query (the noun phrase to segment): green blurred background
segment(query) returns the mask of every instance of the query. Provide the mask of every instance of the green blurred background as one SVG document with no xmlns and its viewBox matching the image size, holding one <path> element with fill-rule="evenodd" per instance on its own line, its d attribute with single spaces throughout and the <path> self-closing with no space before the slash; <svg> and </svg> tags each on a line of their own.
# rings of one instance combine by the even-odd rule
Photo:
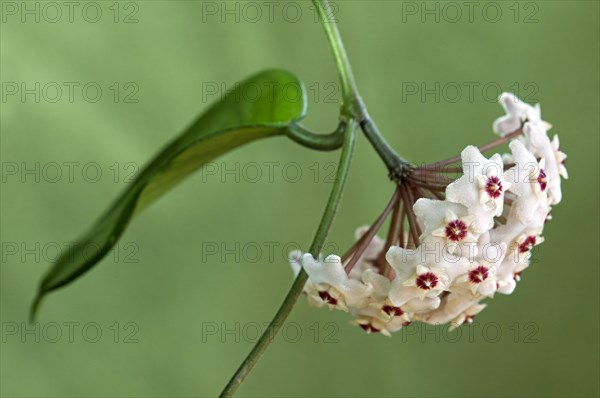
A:
<svg viewBox="0 0 600 398">
<path fill-rule="evenodd" d="M 1 394 L 6 397 L 35 396 L 216 396 L 251 347 L 257 331 L 273 315 L 293 280 L 284 256 L 288 247 L 308 247 L 326 200 L 332 164 L 339 154 L 308 151 L 281 137 L 252 144 L 219 159 L 216 175 L 198 173 L 150 208 L 129 227 L 118 246 L 95 270 L 45 300 L 37 326 L 24 324 L 36 286 L 59 247 L 74 241 L 122 190 L 131 174 L 217 97 L 234 83 L 266 67 L 281 67 L 294 72 L 306 83 L 309 95 L 308 126 L 325 132 L 335 127 L 339 102 L 335 71 L 323 33 L 308 2 L 253 3 L 184 1 L 76 2 L 71 19 L 65 5 L 60 18 L 47 2 L 2 2 L 1 51 L 2 262 L 1 267 Z M 432 161 L 455 155 L 467 144 L 492 140 L 491 123 L 503 111 L 493 100 L 499 90 L 516 91 L 528 101 L 539 101 L 567 153 L 570 179 L 563 184 L 564 198 L 545 231 L 546 240 L 512 296 L 497 296 L 477 319 L 478 325 L 461 328 L 461 336 L 441 328 L 416 327 L 391 338 L 367 334 L 348 323 L 348 314 L 312 308 L 301 298 L 283 331 L 239 391 L 239 396 L 598 396 L 599 351 L 598 220 L 599 3 L 595 1 L 477 2 L 471 15 L 463 2 L 339 1 L 335 10 L 360 88 L 371 114 L 394 147 L 414 162 Z M 343 203 L 329 239 L 342 249 L 351 244 L 355 227 L 372 221 L 386 204 L 393 190 L 381 162 L 361 136 Z M 23 83 L 34 89 L 40 82 L 39 97 L 9 93 Z M 255 181 L 248 164 L 261 164 L 262 177 Z M 240 180 L 224 171 L 238 164 Z M 274 174 L 268 179 L 266 162 L 274 162 Z M 100 100 L 91 102 L 97 86 L 103 89 Z M 64 88 L 56 103 L 56 93 L 52 81 Z M 65 81 L 74 83 L 72 102 Z M 85 98 L 81 88 L 90 82 L 91 86 Z M 422 92 L 434 88 L 439 98 Z"/>
</svg>

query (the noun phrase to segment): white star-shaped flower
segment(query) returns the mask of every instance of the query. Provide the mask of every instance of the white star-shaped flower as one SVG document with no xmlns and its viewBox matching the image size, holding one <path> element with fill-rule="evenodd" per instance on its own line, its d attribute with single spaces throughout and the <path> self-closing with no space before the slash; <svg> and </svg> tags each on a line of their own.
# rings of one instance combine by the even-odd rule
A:
<svg viewBox="0 0 600 398">
<path fill-rule="evenodd" d="M 510 187 L 510 183 L 504 179 L 502 156 L 495 154 L 489 159 L 485 158 L 475 146 L 469 146 L 462 151 L 461 155 L 463 166 L 463 176 L 446 187 L 446 200 L 460 204 L 467 208 L 469 215 L 474 215 L 473 228 L 477 233 L 482 233 L 490 229 L 493 225 L 493 218 L 502 214 L 503 209 L 504 193 Z"/>
<path fill-rule="evenodd" d="M 519 278 L 519 272 L 527 266 L 522 264 L 528 261 L 513 250 L 511 250 L 498 267 L 497 276 L 497 292 L 502 294 L 509 295 L 513 292 L 516 287 L 516 283 Z"/>
<path fill-rule="evenodd" d="M 368 334 L 376 333 L 380 333 L 386 336 L 390 337 L 391 333 L 395 332 L 408 325 L 411 321 L 406 320 L 403 316 L 399 316 L 390 318 L 382 318 L 378 309 L 372 308 L 364 308 L 366 309 L 361 309 L 355 314 L 355 319 L 351 321 L 351 323 L 360 327 Z"/>
<path fill-rule="evenodd" d="M 564 164 L 567 157 L 565 153 L 560 150 L 560 146 L 559 139 L 558 135 L 554 135 L 552 142 L 552 146 L 554 153 L 557 166 L 558 164 L 559 173 L 564 179 L 568 179 L 568 173 L 566 168 Z"/>
<path fill-rule="evenodd" d="M 298 253 L 293 253 L 290 257 L 290 262 L 294 271 L 299 270 L 297 264 L 299 263 L 306 272 L 309 278 L 308 282 L 304 289 L 312 303 L 321 306 L 325 304 L 331 309 L 336 308 L 345 311 L 352 307 L 363 307 L 368 305 L 368 299 L 373 290 L 373 286 L 365 284 L 361 281 L 349 277 L 346 273 L 340 257 L 333 255 L 328 256 L 323 260 L 316 260 L 308 253 L 302 255 L 299 260 L 295 260 Z"/>
<path fill-rule="evenodd" d="M 438 309 L 422 316 L 421 320 L 426 323 L 436 325 L 442 325 L 451 322 L 450 329 L 453 329 L 465 323 L 470 323 L 473 317 L 485 308 L 485 304 L 479 304 L 479 299 L 470 294 L 466 294 L 463 292 L 450 292 L 442 301 Z"/>
<path fill-rule="evenodd" d="M 394 306 L 402 308 L 408 312 L 419 311 L 423 308 L 414 308 L 407 310 L 406 306 L 409 302 L 411 306 L 415 305 L 414 299 L 425 300 L 435 298 L 448 288 L 455 277 L 465 272 L 469 263 L 466 258 L 454 256 L 446 253 L 442 253 L 439 246 L 426 248 L 426 244 L 422 244 L 417 250 L 404 249 L 396 246 L 391 246 L 386 255 L 386 259 L 396 272 L 389 294 L 389 299 Z M 424 306 L 430 309 L 438 304 L 437 300 L 429 300 Z"/>
<path fill-rule="evenodd" d="M 410 279 L 403 281 L 403 286 L 420 288 L 422 297 L 434 295 L 433 296 L 437 295 L 447 287 L 448 282 L 448 278 L 444 271 L 440 268 L 429 267 L 419 264 L 416 268 L 415 274 Z"/>
<path fill-rule="evenodd" d="M 466 324 L 469 324 L 473 322 L 473 318 L 486 308 L 487 304 L 483 304 L 478 302 L 473 304 L 467 308 L 453 319 L 452 320 L 449 329 L 451 331 L 455 329 L 459 326 Z"/>
<path fill-rule="evenodd" d="M 541 119 L 541 108 L 539 104 L 537 104 L 533 107 L 521 100 L 513 94 L 504 92 L 500 95 L 499 102 L 506 111 L 506 115 L 499 118 L 493 123 L 493 130 L 500 135 L 503 136 L 515 131 L 522 127 L 523 123 L 529 121 L 539 125 L 546 130 L 549 130 L 552 126 Z"/>
<path fill-rule="evenodd" d="M 509 248 L 509 252 L 521 242 L 517 242 L 521 236 L 538 236 L 542 234 L 545 224 L 548 219 L 551 208 L 548 204 L 547 198 L 543 197 L 538 203 L 536 209 L 530 214 L 529 222 L 523 223 L 518 214 L 517 208 L 513 206 L 507 216 L 505 224 L 496 227 L 490 231 L 490 241 L 497 243 L 505 242 Z"/>
<path fill-rule="evenodd" d="M 413 207 L 413 209 L 418 221 L 422 223 L 425 227 L 421 238 L 422 243 L 437 244 L 445 249 L 448 253 L 455 254 L 466 257 L 473 257 L 476 253 L 477 248 L 475 244 L 479 235 L 473 225 L 476 217 L 468 214 L 468 210 L 465 206 L 447 201 L 419 198 Z"/>
<path fill-rule="evenodd" d="M 556 204 L 560 202 L 562 198 L 561 187 L 561 180 L 560 178 L 561 172 L 565 174 L 566 170 L 563 163 L 567 156 L 558 149 L 558 137 L 555 135 L 556 144 L 551 142 L 546 132 L 541 126 L 528 122 L 523 126 L 524 136 L 520 139 L 536 158 L 544 159 L 544 172 L 548 179 L 546 188 L 551 199 L 551 204 Z"/>
<path fill-rule="evenodd" d="M 475 260 L 470 265 L 466 273 L 457 278 L 451 289 L 453 291 L 470 291 L 474 297 L 493 297 L 497 287 L 496 276 L 497 270 L 507 253 L 507 246 L 504 242 L 499 244 L 487 243 Z"/>
<path fill-rule="evenodd" d="M 512 204 L 511 212 L 522 224 L 526 224 L 530 222 L 539 203 L 547 198 L 546 192 L 549 181 L 545 171 L 545 160 L 542 159 L 538 162 L 534 155 L 526 149 L 523 143 L 517 140 L 513 140 L 509 145 L 514 160 L 515 166 L 508 170 L 505 174 L 506 179 L 511 183 L 510 191 L 514 193 L 517 197 Z"/>
</svg>

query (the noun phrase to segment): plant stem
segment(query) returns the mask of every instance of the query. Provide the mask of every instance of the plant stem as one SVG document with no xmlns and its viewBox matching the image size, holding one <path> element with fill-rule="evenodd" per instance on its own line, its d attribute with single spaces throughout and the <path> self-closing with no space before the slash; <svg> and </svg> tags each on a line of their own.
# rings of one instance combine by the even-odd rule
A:
<svg viewBox="0 0 600 398">
<path fill-rule="evenodd" d="M 312 0 L 316 9 L 325 32 L 333 55 L 342 90 L 342 96 L 343 102 L 342 109 L 342 113 L 347 113 L 347 116 L 351 116 L 360 121 L 360 115 L 354 114 L 362 108 L 362 103 L 348 57 L 343 44 L 336 22 L 328 12 L 331 8 L 327 0 Z"/>
<path fill-rule="evenodd" d="M 272 320 L 248 355 L 232 377 L 220 395 L 220 397 L 231 397 L 260 358 L 282 326 L 302 291 L 307 280 L 307 274 L 301 270 L 277 312 Z M 350 118 L 347 123 L 336 179 L 331 191 L 325 210 L 309 251 L 317 259 L 324 243 L 340 201 L 347 177 L 355 141 L 357 123 Z"/>
<path fill-rule="evenodd" d="M 286 128 L 286 132 L 287 136 L 296 142 L 306 147 L 317 150 L 328 151 L 340 148 L 343 144 L 345 126 L 345 122 L 341 121 L 334 132 L 327 134 L 321 134 L 313 132 L 302 125 L 298 122 L 292 123 Z"/>
<path fill-rule="evenodd" d="M 372 240 L 383 224 L 389 214 L 396 206 L 398 201 L 399 195 L 399 187 L 397 186 L 395 191 L 391 199 L 388 204 L 384 210 L 364 235 L 364 239 L 357 249 L 353 254 L 349 262 L 346 264 L 345 269 L 346 273 L 350 273 L 350 272 L 355 265 L 363 254 Z"/>
<path fill-rule="evenodd" d="M 523 133 L 522 127 L 516 130 L 493 141 L 479 147 L 478 148 L 480 152 L 485 152 L 507 142 Z M 419 169 L 439 169 L 447 165 L 461 161 L 461 156 L 459 155 L 445 160 L 420 166 Z"/>
<path fill-rule="evenodd" d="M 410 164 L 398 155 L 387 142 L 377 128 L 374 122 L 368 117 L 361 122 L 361 129 L 371 144 L 385 164 L 388 169 L 390 179 L 399 182 L 406 174 L 409 169 L 410 171 Z"/>
<path fill-rule="evenodd" d="M 331 9 L 328 0 L 312 0 L 315 6 L 328 39 L 336 65 L 342 89 L 343 106 L 341 111 L 343 115 L 351 116 L 358 121 L 363 132 L 388 169 L 390 178 L 396 181 L 400 181 L 410 167 L 408 162 L 401 158 L 386 141 L 369 115 L 366 107 L 359 93 L 344 45 L 336 23 L 327 11 Z"/>
</svg>

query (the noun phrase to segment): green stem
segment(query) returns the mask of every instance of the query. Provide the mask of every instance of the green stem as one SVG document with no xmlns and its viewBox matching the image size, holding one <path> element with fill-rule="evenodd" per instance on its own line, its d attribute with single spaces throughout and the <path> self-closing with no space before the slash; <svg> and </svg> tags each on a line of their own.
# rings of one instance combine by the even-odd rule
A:
<svg viewBox="0 0 600 398">
<path fill-rule="evenodd" d="M 347 123 L 347 129 L 345 133 L 343 148 L 341 154 L 335 181 L 333 186 L 324 212 L 320 223 L 312 243 L 309 249 L 314 258 L 318 257 L 321 251 L 339 205 L 348 174 L 355 142 L 357 123 L 351 119 Z"/>
<path fill-rule="evenodd" d="M 328 39 L 336 65 L 342 89 L 343 104 L 342 109 L 342 114 L 352 117 L 360 123 L 360 127 L 371 144 L 380 156 L 388 169 L 390 178 L 398 182 L 409 167 L 409 163 L 400 157 L 387 142 L 369 115 L 366 107 L 359 93 L 346 51 L 338 29 L 336 23 L 332 21 L 327 11 L 331 9 L 328 0 L 312 0 L 318 13 Z"/>
<path fill-rule="evenodd" d="M 405 176 L 407 171 L 410 170 L 410 164 L 398 155 L 392 148 L 382 135 L 373 121 L 368 117 L 361 122 L 361 129 L 388 169 L 390 179 L 399 182 Z"/>
<path fill-rule="evenodd" d="M 280 329 L 291 311 L 303 289 L 307 279 L 306 273 L 301 270 L 276 314 L 255 345 L 230 380 L 219 397 L 231 397 L 255 365 Z M 331 191 L 325 210 L 309 251 L 316 259 L 322 248 L 339 204 L 348 173 L 355 141 L 357 124 L 353 119 L 348 120 L 336 179 Z"/>
<path fill-rule="evenodd" d="M 344 133 L 346 127 L 345 122 L 341 121 L 335 131 L 329 134 L 321 134 L 313 132 L 300 124 L 299 122 L 290 124 L 287 128 L 286 131 L 287 136 L 296 142 L 302 145 L 313 149 L 327 151 L 338 149 L 343 145 Z"/>
<path fill-rule="evenodd" d="M 325 31 L 335 62 L 342 90 L 342 97 L 343 101 L 342 112 L 349 112 L 348 116 L 358 116 L 353 113 L 362 107 L 362 103 L 348 57 L 346 52 L 336 23 L 331 18 L 327 10 L 332 10 L 327 0 L 313 0 L 314 5 L 320 18 L 321 23 Z M 354 118 L 360 120 L 359 116 Z"/>
</svg>

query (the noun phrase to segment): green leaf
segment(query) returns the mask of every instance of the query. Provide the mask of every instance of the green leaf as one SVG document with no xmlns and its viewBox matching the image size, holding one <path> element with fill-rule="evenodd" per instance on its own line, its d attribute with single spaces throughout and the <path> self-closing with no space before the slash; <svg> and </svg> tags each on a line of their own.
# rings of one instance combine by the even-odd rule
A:
<svg viewBox="0 0 600 398">
<path fill-rule="evenodd" d="M 226 152 L 257 139 L 284 134 L 288 125 L 304 117 L 306 110 L 306 98 L 303 84 L 294 76 L 283 70 L 267 70 L 251 77 L 238 85 L 192 123 L 188 129 L 163 149 L 144 169 L 136 180 L 131 184 L 83 237 L 61 255 L 42 280 L 31 310 L 32 320 L 42 299 L 46 294 L 71 282 L 93 267 L 115 244 L 131 219 L 159 197 L 196 170 Z M 91 248 L 95 250 L 92 256 L 89 252 Z"/>
</svg>

